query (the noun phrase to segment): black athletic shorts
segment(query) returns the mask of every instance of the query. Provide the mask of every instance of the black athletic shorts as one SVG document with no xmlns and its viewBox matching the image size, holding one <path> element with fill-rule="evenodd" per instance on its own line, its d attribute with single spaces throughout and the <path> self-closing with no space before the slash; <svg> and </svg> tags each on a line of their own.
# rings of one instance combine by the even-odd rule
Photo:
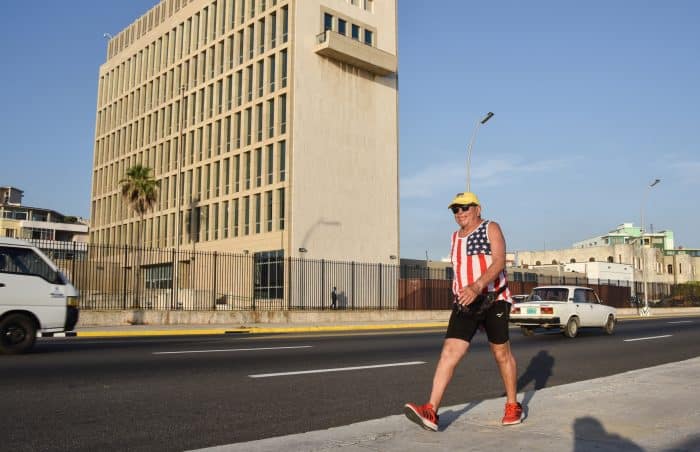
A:
<svg viewBox="0 0 700 452">
<path fill-rule="evenodd" d="M 474 336 L 478 328 L 483 325 L 489 341 L 494 344 L 501 344 L 506 343 L 509 339 L 509 317 L 511 304 L 505 301 L 496 301 L 487 309 L 483 312 L 478 314 L 468 312 L 462 312 L 455 308 L 452 312 L 445 337 L 448 338 L 455 338 L 470 342 Z"/>
</svg>

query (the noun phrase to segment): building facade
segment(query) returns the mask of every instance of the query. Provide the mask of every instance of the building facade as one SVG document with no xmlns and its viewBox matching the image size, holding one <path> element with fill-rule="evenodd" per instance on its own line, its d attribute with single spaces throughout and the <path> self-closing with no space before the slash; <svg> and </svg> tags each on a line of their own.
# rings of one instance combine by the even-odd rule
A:
<svg viewBox="0 0 700 452">
<path fill-rule="evenodd" d="M 138 243 L 148 247 L 237 252 L 269 258 L 294 257 L 387 263 L 395 263 L 399 252 L 397 93 L 397 2 L 364 0 L 164 0 L 108 41 L 107 61 L 100 67 L 95 136 L 90 239 L 92 243 L 128 245 Z M 145 214 L 145 237 L 138 238 L 139 218 L 122 200 L 118 185 L 129 167 L 139 163 L 151 167 L 160 185 L 160 196 L 153 210 Z"/>
</svg>

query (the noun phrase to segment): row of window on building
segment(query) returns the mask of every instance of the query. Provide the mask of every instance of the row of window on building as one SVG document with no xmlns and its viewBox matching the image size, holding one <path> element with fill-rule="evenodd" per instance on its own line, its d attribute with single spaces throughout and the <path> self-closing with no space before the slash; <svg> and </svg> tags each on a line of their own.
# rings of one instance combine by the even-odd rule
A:
<svg viewBox="0 0 700 452">
<path fill-rule="evenodd" d="M 634 260 L 634 265 L 637 270 L 642 270 L 642 265 L 641 258 L 637 256 Z M 655 262 L 655 270 L 657 274 L 661 274 L 663 271 L 663 265 L 659 262 Z M 668 274 L 673 274 L 673 265 L 668 263 L 666 270 Z M 608 256 L 607 261 L 609 263 L 614 263 L 614 256 Z M 678 274 L 682 274 L 682 263 L 678 263 Z M 550 263 L 553 265 L 558 265 L 562 264 L 555 259 Z M 596 262 L 595 257 L 590 257 L 588 262 Z M 575 263 L 577 262 L 575 258 L 571 258 L 568 263 Z M 535 263 L 536 267 L 542 265 L 542 262 L 538 260 Z M 622 255 L 618 255 L 618 263 L 622 263 Z M 691 272 L 694 276 L 695 272 L 695 267 L 691 265 Z"/>
<path fill-rule="evenodd" d="M 366 27 L 363 27 L 354 23 L 349 23 L 347 19 L 335 16 L 329 13 L 324 13 L 323 20 L 324 31 L 334 31 L 342 35 L 350 37 L 355 40 L 361 41 L 370 46 L 374 46 L 374 32 Z"/>
<path fill-rule="evenodd" d="M 143 54 L 140 58 L 147 62 L 143 69 L 153 74 L 157 73 L 156 68 L 165 66 L 170 63 L 223 36 L 242 28 L 247 21 L 252 20 L 259 14 L 264 14 L 269 7 L 277 7 L 277 1 L 260 3 L 261 8 L 256 11 L 254 7 L 250 9 L 250 15 L 246 16 L 245 0 L 214 0 L 211 4 L 184 20 L 157 39 L 153 40 L 144 50 L 135 55 Z M 136 32 L 143 19 L 147 14 L 122 32 L 108 44 L 108 58 L 112 58 L 125 49 L 143 35 Z M 280 31 L 285 41 L 288 34 L 289 20 L 288 7 L 285 5 L 269 14 L 270 21 L 274 19 L 276 25 L 277 13 L 281 15 L 282 28 Z M 270 33 L 276 36 L 278 31 L 276 26 L 272 27 L 270 22 Z M 262 21 L 269 20 L 263 16 Z M 261 36 L 265 37 L 264 31 Z"/>
<path fill-rule="evenodd" d="M 19 210 L 11 209 L 6 210 L 2 208 L 1 212 L 0 217 L 8 219 L 23 220 L 37 221 L 44 222 L 49 221 L 49 216 L 46 212 L 38 211 Z M 53 220 L 56 221 L 62 221 L 61 217 Z"/>
<path fill-rule="evenodd" d="M 285 230 L 285 187 L 208 204 L 191 206 L 184 206 L 179 216 L 180 243 L 184 244 L 211 241 L 281 231 Z M 140 243 L 147 247 L 161 248 L 175 246 L 176 224 L 176 212 L 145 218 L 145 237 L 138 239 L 138 232 L 141 225 L 139 221 L 133 221 L 126 224 L 103 228 L 96 228 L 91 234 L 91 242 L 96 243 L 106 243 L 118 245 L 132 245 Z"/>
<path fill-rule="evenodd" d="M 262 57 L 255 62 L 226 76 L 224 63 L 218 66 L 218 73 L 212 68 L 211 72 L 213 80 L 206 87 L 196 88 L 198 84 L 206 83 L 209 79 L 204 76 L 207 59 L 206 54 L 195 56 L 134 89 L 98 110 L 96 129 L 99 136 L 133 121 L 153 110 L 162 110 L 169 129 L 176 128 L 178 121 L 177 113 L 181 96 L 180 87 L 185 87 L 184 97 L 186 105 L 185 124 L 201 121 L 225 109 L 230 110 L 234 106 L 239 107 L 245 102 L 249 102 L 280 89 L 286 88 L 288 75 L 288 51 L 285 47 L 278 52 Z M 216 60 L 208 59 L 210 63 Z"/>
<path fill-rule="evenodd" d="M 183 142 L 181 165 L 193 165 L 231 151 L 262 143 L 287 133 L 287 95 L 283 94 L 276 98 L 270 98 L 265 102 L 256 105 L 191 130 L 184 130 L 181 134 Z M 177 164 L 176 156 L 180 135 L 156 139 L 157 129 L 164 127 L 158 117 L 147 117 L 137 123 L 130 125 L 96 141 L 94 178 L 98 183 L 94 185 L 93 195 L 100 195 L 115 189 L 117 183 L 123 176 L 125 170 L 132 165 L 134 158 L 155 170 L 155 175 L 174 169 Z"/>
<path fill-rule="evenodd" d="M 32 228 L 24 227 L 19 230 L 11 228 L 7 228 L 6 227 L 4 237 L 17 238 L 28 240 L 55 240 L 55 230 L 50 229 L 36 228 Z"/>
<path fill-rule="evenodd" d="M 178 182 L 180 185 L 180 200 L 181 206 L 195 199 L 201 201 L 284 182 L 286 178 L 287 159 L 286 140 L 271 143 L 259 148 L 223 158 L 200 166 L 182 169 L 179 182 L 176 171 L 158 178 L 160 184 L 158 208 L 166 209 L 175 207 L 177 202 L 176 189 Z M 131 218 L 135 214 L 128 210 L 122 201 L 120 205 L 121 196 L 117 189 L 113 188 L 108 195 L 100 197 L 93 195 L 93 226 L 99 226 Z M 139 160 L 134 156 L 128 160 L 130 166 L 126 166 L 127 159 L 113 171 L 104 175 L 97 173 L 94 191 L 107 191 L 107 183 L 99 178 L 110 176 L 115 178 L 124 173 L 127 168 L 138 163 L 148 165 L 150 156 L 157 155 L 154 153 L 148 153 Z"/>
</svg>

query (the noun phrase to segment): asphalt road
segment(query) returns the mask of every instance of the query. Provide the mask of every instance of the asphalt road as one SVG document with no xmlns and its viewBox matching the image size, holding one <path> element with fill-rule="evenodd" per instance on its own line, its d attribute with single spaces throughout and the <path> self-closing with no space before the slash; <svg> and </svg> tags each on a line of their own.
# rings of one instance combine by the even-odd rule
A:
<svg viewBox="0 0 700 452">
<path fill-rule="evenodd" d="M 423 402 L 427 399 L 443 336 L 442 331 L 389 332 L 333 335 L 224 336 L 97 340 L 76 338 L 40 340 L 33 354 L 0 357 L 3 420 L 0 424 L 0 440 L 4 450 L 167 450 L 185 450 L 320 429 L 401 413 L 405 401 Z M 599 330 L 583 331 L 573 340 L 556 333 L 522 337 L 516 329 L 511 329 L 513 346 L 519 366 L 519 390 L 528 390 L 578 381 L 700 356 L 700 317 L 629 321 L 619 324 L 615 335 L 609 337 Z M 502 383 L 483 335 L 478 335 L 466 360 L 459 366 L 442 404 L 446 406 L 502 396 Z M 528 392 L 525 397 L 537 397 L 537 393 Z"/>
</svg>

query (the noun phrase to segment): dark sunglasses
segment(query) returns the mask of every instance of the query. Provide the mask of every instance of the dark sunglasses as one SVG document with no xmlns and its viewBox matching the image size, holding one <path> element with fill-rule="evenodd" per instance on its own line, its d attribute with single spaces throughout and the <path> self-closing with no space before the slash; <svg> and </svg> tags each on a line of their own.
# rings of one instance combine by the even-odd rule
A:
<svg viewBox="0 0 700 452">
<path fill-rule="evenodd" d="M 471 207 L 475 207 L 478 205 L 474 204 L 470 204 L 466 205 L 456 205 L 451 207 L 453 214 L 456 214 L 460 212 L 467 212 L 469 211 Z"/>
</svg>

